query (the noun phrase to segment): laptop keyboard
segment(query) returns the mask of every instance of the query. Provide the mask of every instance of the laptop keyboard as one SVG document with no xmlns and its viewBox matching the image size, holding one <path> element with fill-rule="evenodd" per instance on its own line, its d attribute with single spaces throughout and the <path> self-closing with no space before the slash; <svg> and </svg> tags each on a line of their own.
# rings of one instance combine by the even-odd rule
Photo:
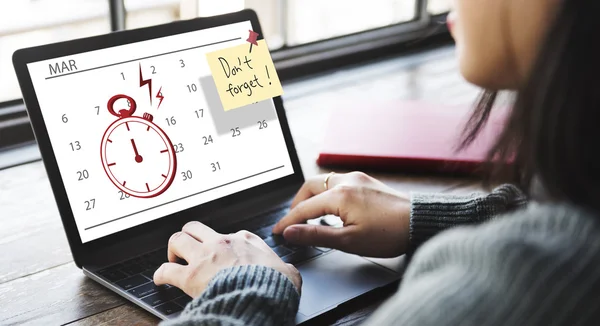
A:
<svg viewBox="0 0 600 326">
<path fill-rule="evenodd" d="M 97 272 L 104 278 L 142 301 L 147 305 L 167 316 L 180 311 L 193 299 L 175 286 L 168 285 L 156 286 L 152 280 L 154 272 L 167 259 L 166 247 L 116 265 L 111 266 Z M 322 254 L 331 249 L 299 246 L 295 246 L 285 242 L 282 236 L 271 234 L 273 225 L 268 225 L 252 232 L 263 239 L 284 262 L 292 264 L 297 264 Z"/>
<path fill-rule="evenodd" d="M 165 315 L 170 315 L 183 310 L 186 304 L 193 299 L 177 288 L 169 285 L 156 286 L 152 280 L 154 272 L 164 262 L 166 262 L 166 247 L 158 250 L 116 265 L 110 267 L 98 272 L 104 278 L 115 285 L 126 291 L 131 295 L 139 299 L 147 305 L 160 312 Z"/>
</svg>

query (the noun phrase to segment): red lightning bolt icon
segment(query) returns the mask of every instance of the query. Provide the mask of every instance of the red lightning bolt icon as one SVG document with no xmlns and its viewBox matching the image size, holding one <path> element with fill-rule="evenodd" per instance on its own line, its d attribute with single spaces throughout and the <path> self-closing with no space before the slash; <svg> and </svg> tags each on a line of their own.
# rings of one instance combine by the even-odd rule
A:
<svg viewBox="0 0 600 326">
<path fill-rule="evenodd" d="M 156 98 L 160 99 L 160 101 L 158 105 L 157 110 L 159 109 L 162 102 L 164 98 L 163 94 L 161 93 L 162 87 L 160 87 L 160 88 L 157 94 L 156 93 Z"/>
<path fill-rule="evenodd" d="M 152 105 L 152 79 L 148 79 L 144 80 L 142 75 L 141 62 L 139 65 L 139 81 L 140 87 L 141 87 L 147 84 L 149 88 L 150 105 L 151 103 Z"/>
</svg>

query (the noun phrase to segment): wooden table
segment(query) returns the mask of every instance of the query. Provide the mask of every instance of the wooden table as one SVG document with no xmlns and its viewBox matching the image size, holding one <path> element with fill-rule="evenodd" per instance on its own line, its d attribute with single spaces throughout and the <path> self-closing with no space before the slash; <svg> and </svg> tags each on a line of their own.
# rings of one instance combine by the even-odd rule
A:
<svg viewBox="0 0 600 326">
<path fill-rule="evenodd" d="M 156 325 L 158 319 L 89 279 L 74 265 L 43 164 L 40 161 L 0 171 L 0 324 L 77 325 L 119 324 L 126 325 Z M 365 119 L 368 119 L 368 105 L 374 105 L 375 100 L 402 99 L 425 99 L 446 104 L 471 104 L 477 91 L 462 81 L 457 72 L 452 48 L 445 48 L 421 54 L 392 59 L 284 85 L 286 110 L 305 176 L 327 172 L 318 168 L 314 163 L 331 108 L 344 103 L 364 102 L 366 107 Z M 478 189 L 476 180 L 450 177 L 370 173 L 400 191 L 420 191 L 463 192 Z M 333 311 L 327 322 L 339 325 L 357 324 L 370 314 L 386 297 L 358 301 L 346 310 Z"/>
</svg>

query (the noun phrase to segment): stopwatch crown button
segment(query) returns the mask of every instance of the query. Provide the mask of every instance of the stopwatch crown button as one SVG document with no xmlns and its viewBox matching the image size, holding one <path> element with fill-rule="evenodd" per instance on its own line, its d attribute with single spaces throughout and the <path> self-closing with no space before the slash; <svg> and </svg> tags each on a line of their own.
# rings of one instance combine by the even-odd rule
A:
<svg viewBox="0 0 600 326">
<path fill-rule="evenodd" d="M 125 118 L 131 116 L 131 112 L 128 110 L 123 109 L 119 111 L 119 117 L 121 118 Z"/>
<path fill-rule="evenodd" d="M 148 113 L 144 113 L 143 115 L 143 119 L 147 120 L 151 122 L 153 121 L 153 117 L 152 115 Z"/>
</svg>

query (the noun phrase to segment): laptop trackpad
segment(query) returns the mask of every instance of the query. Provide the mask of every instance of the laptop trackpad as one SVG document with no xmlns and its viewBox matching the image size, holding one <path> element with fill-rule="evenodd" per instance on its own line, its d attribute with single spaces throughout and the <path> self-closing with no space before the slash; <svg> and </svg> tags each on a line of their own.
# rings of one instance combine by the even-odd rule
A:
<svg viewBox="0 0 600 326">
<path fill-rule="evenodd" d="M 376 288 L 390 283 L 399 278 L 399 274 L 394 273 L 359 256 L 334 251 L 330 254 L 297 267 L 303 278 L 302 294 L 299 308 L 299 312 L 309 318 L 319 312 L 333 308 L 342 303 Z"/>
</svg>

